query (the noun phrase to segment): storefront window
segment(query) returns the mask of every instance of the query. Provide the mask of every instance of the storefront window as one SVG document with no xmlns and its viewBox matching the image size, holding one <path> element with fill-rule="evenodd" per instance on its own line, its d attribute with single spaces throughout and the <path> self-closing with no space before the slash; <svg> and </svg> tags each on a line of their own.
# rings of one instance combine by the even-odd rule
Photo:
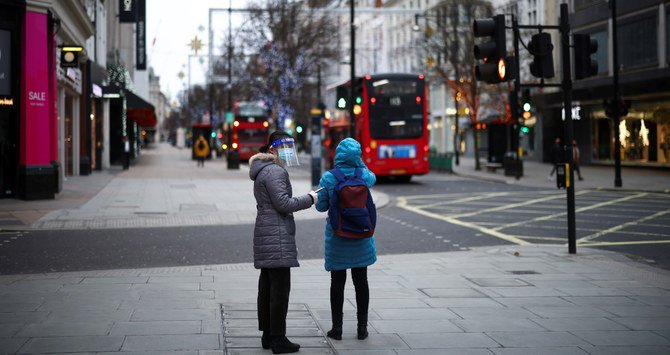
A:
<svg viewBox="0 0 670 355">
<path fill-rule="evenodd" d="M 670 65 L 670 11 L 666 12 L 666 22 L 665 20 L 666 26 L 666 60 Z"/>
<path fill-rule="evenodd" d="M 651 65 L 657 62 L 657 32 L 656 17 L 650 17 L 620 24 L 618 32 L 618 54 L 620 62 L 624 69 Z"/>
</svg>

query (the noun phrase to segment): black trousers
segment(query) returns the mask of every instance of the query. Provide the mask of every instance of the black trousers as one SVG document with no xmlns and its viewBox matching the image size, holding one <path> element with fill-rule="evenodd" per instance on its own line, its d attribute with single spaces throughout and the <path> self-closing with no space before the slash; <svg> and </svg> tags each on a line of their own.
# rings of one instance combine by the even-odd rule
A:
<svg viewBox="0 0 670 355">
<path fill-rule="evenodd" d="M 285 336 L 286 332 L 286 319 L 288 308 L 290 289 L 290 268 L 263 268 L 260 273 L 258 289 L 257 307 L 259 326 L 259 330 L 264 331 L 269 331 L 271 336 Z"/>
<path fill-rule="evenodd" d="M 351 272 L 355 290 L 357 310 L 357 320 L 359 326 L 367 325 L 369 302 L 369 289 L 367 277 L 367 266 L 360 268 L 352 268 Z M 338 326 L 342 326 L 342 320 L 344 297 L 344 291 L 347 275 L 345 270 L 339 270 L 335 271 L 331 271 L 331 281 L 330 294 L 331 312 L 333 319 L 333 325 Z"/>
</svg>

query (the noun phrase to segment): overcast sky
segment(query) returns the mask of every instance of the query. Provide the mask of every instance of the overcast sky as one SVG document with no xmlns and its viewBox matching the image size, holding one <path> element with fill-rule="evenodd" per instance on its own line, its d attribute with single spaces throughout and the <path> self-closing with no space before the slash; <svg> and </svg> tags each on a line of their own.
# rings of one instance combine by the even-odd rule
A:
<svg viewBox="0 0 670 355">
<path fill-rule="evenodd" d="M 147 34 L 146 40 L 149 66 L 153 67 L 155 74 L 160 76 L 161 90 L 173 100 L 177 97 L 178 92 L 186 87 L 188 82 L 188 70 L 189 54 L 194 54 L 188 45 L 195 35 L 203 41 L 203 49 L 197 54 L 206 56 L 201 61 L 196 57 L 191 57 L 191 84 L 204 83 L 208 62 L 206 58 L 208 54 L 208 17 L 210 8 L 228 8 L 229 0 L 146 0 L 147 24 L 146 28 Z M 228 16 L 227 11 L 215 11 L 212 16 L 214 33 L 219 40 L 214 41 L 215 46 L 222 41 L 222 37 L 228 30 Z M 245 6 L 247 0 L 232 0 L 232 8 L 241 8 Z M 241 21 L 241 15 L 233 13 L 233 30 Z M 178 76 L 179 71 L 184 71 L 184 77 L 181 81 Z"/>
</svg>

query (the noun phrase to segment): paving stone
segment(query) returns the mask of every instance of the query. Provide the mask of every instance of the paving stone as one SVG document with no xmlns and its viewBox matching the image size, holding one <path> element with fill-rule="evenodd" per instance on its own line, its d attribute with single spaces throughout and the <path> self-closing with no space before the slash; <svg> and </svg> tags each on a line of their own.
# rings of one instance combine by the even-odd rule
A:
<svg viewBox="0 0 670 355">
<path fill-rule="evenodd" d="M 34 323 L 41 322 L 45 320 L 49 314 L 49 312 L 35 311 L 33 312 L 22 312 L 4 313 L 0 314 L 0 324 L 23 323 Z"/>
<path fill-rule="evenodd" d="M 121 309 L 214 309 L 218 307 L 219 303 L 215 300 L 203 299 L 189 299 L 167 300 L 161 300 L 160 302 L 156 302 L 156 300 L 148 300 L 124 300 L 118 308 Z"/>
<path fill-rule="evenodd" d="M 145 321 L 171 321 L 206 320 L 214 320 L 218 310 L 212 309 L 139 309 L 134 311 L 130 320 L 134 322 Z"/>
<path fill-rule="evenodd" d="M 563 297 L 561 298 L 573 304 L 585 306 L 595 306 L 599 307 L 604 306 L 644 306 L 646 305 L 642 302 L 627 296 L 586 296 L 582 297 Z"/>
<path fill-rule="evenodd" d="M 553 318 L 547 319 L 541 318 L 533 319 L 532 321 L 551 331 L 566 331 L 597 330 L 628 330 L 627 328 L 607 318 L 592 318 Z"/>
<path fill-rule="evenodd" d="M 440 298 L 462 298 L 466 297 L 471 298 L 486 298 L 487 296 L 475 289 L 471 288 L 426 288 L 420 290 L 429 297 Z"/>
<path fill-rule="evenodd" d="M 543 347 L 541 348 L 515 348 L 493 349 L 491 350 L 497 355 L 526 355 L 531 354 L 554 355 L 585 355 L 590 354 L 578 347 Z"/>
<path fill-rule="evenodd" d="M 670 330 L 670 317 L 615 317 L 617 318 L 612 318 L 612 320 L 629 328 L 633 330 Z"/>
<path fill-rule="evenodd" d="M 517 278 L 473 278 L 469 280 L 480 287 L 522 287 L 531 286 L 529 283 Z"/>
<path fill-rule="evenodd" d="M 243 337 L 260 338 L 263 333 L 256 327 L 227 327 L 225 330 L 225 336 L 235 338 L 239 337 Z M 324 333 L 315 325 L 309 328 L 305 328 L 287 327 L 286 332 L 286 336 L 290 338 L 293 337 L 324 337 Z M 219 333 L 222 331 L 219 329 Z"/>
<path fill-rule="evenodd" d="M 486 289 L 486 291 L 493 292 L 499 296 L 506 297 L 549 297 L 566 296 L 566 294 L 558 290 L 550 288 L 526 287 L 491 287 Z"/>
<path fill-rule="evenodd" d="M 557 290 L 569 296 L 628 296 L 633 294 L 625 289 L 611 288 L 591 287 L 575 288 L 565 287 L 557 288 Z"/>
<path fill-rule="evenodd" d="M 573 304 L 560 297 L 499 297 L 493 299 L 502 305 L 512 308 L 524 307 L 528 306 L 545 307 L 549 307 L 572 306 Z"/>
<path fill-rule="evenodd" d="M 429 306 L 436 308 L 463 307 L 503 308 L 504 306 L 500 303 L 493 299 L 489 298 L 428 298 L 424 300 Z"/>
<path fill-rule="evenodd" d="M 656 355 L 665 355 L 670 354 L 670 347 L 644 346 L 627 347 L 621 346 L 608 346 L 604 347 L 593 347 L 588 349 L 589 353 L 593 355 L 629 355 L 633 354 Z"/>
<path fill-rule="evenodd" d="M 427 303 L 421 300 L 417 299 L 375 299 L 372 306 L 376 309 L 389 308 L 427 308 Z"/>
<path fill-rule="evenodd" d="M 670 316 L 670 307 L 660 306 L 602 306 L 600 308 L 617 316 L 622 317 L 666 317 Z"/>
<path fill-rule="evenodd" d="M 431 330 L 431 332 L 463 332 L 460 328 L 447 320 L 436 319 L 432 320 L 375 320 L 370 322 L 379 333 L 419 333 L 424 332 L 427 330 Z"/>
<path fill-rule="evenodd" d="M 201 290 L 200 283 L 195 282 L 193 283 L 159 283 L 137 284 L 131 284 L 130 290 L 139 292 L 148 291 L 197 291 Z"/>
<path fill-rule="evenodd" d="M 642 296 L 655 296 L 670 297 L 670 290 L 666 289 L 659 288 L 653 287 L 642 287 L 638 288 L 632 287 L 630 288 L 625 288 L 626 291 L 633 295 Z"/>
<path fill-rule="evenodd" d="M 530 347 L 528 348 L 545 347 L 553 347 L 576 346 L 588 345 L 590 344 L 572 334 L 565 332 L 487 332 L 486 334 L 505 348 Z"/>
<path fill-rule="evenodd" d="M 265 355 L 269 354 L 269 350 L 265 350 L 259 347 L 260 348 L 237 348 L 227 349 L 227 355 Z M 335 353 L 329 348 L 304 348 L 302 346 L 298 354 L 303 355 L 331 355 Z"/>
<path fill-rule="evenodd" d="M 227 327 L 258 327 L 258 319 L 227 319 L 223 321 Z M 299 319 L 287 319 L 287 328 L 294 327 L 312 327 L 317 323 L 312 319 L 308 319 L 303 318 Z"/>
<path fill-rule="evenodd" d="M 462 318 L 466 319 L 479 318 L 489 318 L 493 317 L 502 318 L 513 319 L 536 318 L 539 316 L 524 309 L 515 307 L 503 308 L 487 308 L 483 307 L 477 308 L 469 308 L 453 307 L 449 309 Z"/>
<path fill-rule="evenodd" d="M 117 321 L 128 321 L 132 312 L 129 310 L 109 310 L 83 309 L 79 310 L 75 309 L 68 309 L 62 310 L 52 310 L 47 319 L 50 321 L 57 322 L 84 322 Z"/>
<path fill-rule="evenodd" d="M 20 348 L 19 352 L 24 353 L 55 353 L 78 352 L 91 352 L 114 351 L 118 351 L 121 347 L 124 341 L 124 337 L 108 336 L 88 336 L 84 337 L 63 337 L 41 338 L 31 338 L 24 346 Z"/>
<path fill-rule="evenodd" d="M 107 335 L 113 323 L 109 322 L 42 322 L 44 323 L 28 324 L 16 335 L 23 337 L 47 337 L 70 336 L 82 336 Z"/>
<path fill-rule="evenodd" d="M 0 302 L 0 313 L 24 312 L 35 311 L 40 307 L 41 303 L 37 302 Z"/>
<path fill-rule="evenodd" d="M 0 326 L 0 338 L 5 337 L 11 337 L 15 335 L 19 330 L 26 326 L 26 324 L 22 322 L 18 322 L 16 323 L 5 323 Z M 2 316 L 0 313 L 0 317 Z"/>
<path fill-rule="evenodd" d="M 398 335 L 392 334 L 372 334 L 366 339 L 362 341 L 357 339 L 354 331 L 343 335 L 342 341 L 331 341 L 332 347 L 337 350 L 337 352 L 344 350 L 378 350 L 401 349 L 408 349 L 407 345 Z"/>
<path fill-rule="evenodd" d="M 26 338 L 10 338 L 0 337 L 0 353 L 5 354 L 10 354 L 17 353 L 20 348 L 30 339 Z"/>
<path fill-rule="evenodd" d="M 422 309 L 414 308 L 412 309 L 380 309 L 375 311 L 381 319 L 388 320 L 398 320 L 402 319 L 409 320 L 424 319 L 422 320 L 441 319 L 451 319 L 460 318 L 455 313 L 445 308 L 428 308 Z"/>
<path fill-rule="evenodd" d="M 494 317 L 490 318 L 462 319 L 454 319 L 450 321 L 467 332 L 478 332 L 501 331 L 543 331 L 545 329 L 527 319 L 507 318 Z"/>
<path fill-rule="evenodd" d="M 237 319 L 242 318 L 257 319 L 258 315 L 257 310 L 224 310 L 224 318 Z M 289 310 L 287 313 L 287 318 L 312 318 L 309 312 L 305 310 Z"/>
<path fill-rule="evenodd" d="M 141 300 L 152 300 L 161 301 L 166 299 L 170 300 L 189 299 L 214 299 L 214 291 L 205 290 L 201 291 L 172 291 L 168 293 L 162 291 L 156 290 L 149 290 L 145 291 L 138 291 Z"/>
<path fill-rule="evenodd" d="M 163 351 L 146 351 L 114 352 L 98 352 L 94 355 L 200 355 L 203 353 L 196 350 L 190 351 L 167 351 L 169 352 Z"/>
<path fill-rule="evenodd" d="M 201 333 L 202 327 L 201 321 L 150 321 L 146 322 L 117 322 L 111 330 L 110 335 L 154 335 L 177 334 L 197 334 Z M 220 327 L 217 333 L 220 334 Z"/>
<path fill-rule="evenodd" d="M 238 337 L 226 336 L 225 339 L 227 349 L 236 348 L 261 348 L 261 340 L 260 336 L 256 337 Z M 323 336 L 311 337 L 297 337 L 295 336 L 290 338 L 291 341 L 301 345 L 300 353 L 304 348 L 330 348 L 329 344 Z"/>
<path fill-rule="evenodd" d="M 221 349 L 219 342 L 219 336 L 211 334 L 197 334 L 193 335 L 162 335 L 140 336 L 126 336 L 121 351 L 155 351 L 184 350 L 197 349 L 201 350 L 210 349 Z"/>
<path fill-rule="evenodd" d="M 639 346 L 670 346 L 670 339 L 668 339 L 648 331 L 581 331 L 579 332 L 575 332 L 576 335 L 594 345 L 599 346 Z"/>
<path fill-rule="evenodd" d="M 149 283 L 204 283 L 202 284 L 210 283 L 210 284 L 214 282 L 214 276 L 196 276 L 198 277 L 190 276 L 186 277 L 178 276 L 150 276 L 148 282 Z"/>
<path fill-rule="evenodd" d="M 491 355 L 493 354 L 490 350 L 486 349 L 462 349 L 422 349 L 400 350 L 394 350 L 399 355 Z"/>
<path fill-rule="evenodd" d="M 586 306 L 553 307 L 535 307 L 531 306 L 525 308 L 541 317 L 546 318 L 573 317 L 571 318 L 584 317 L 604 317 L 611 316 L 611 314 L 598 308 Z"/>
<path fill-rule="evenodd" d="M 392 350 L 364 350 L 359 349 L 355 350 L 342 350 L 338 351 L 338 355 L 397 355 L 396 351 Z"/>
<path fill-rule="evenodd" d="M 631 298 L 635 300 L 643 303 L 648 305 L 663 306 L 670 306 L 670 297 L 662 296 L 632 296 Z"/>
<path fill-rule="evenodd" d="M 400 337 L 408 344 L 410 348 L 435 348 L 439 349 L 456 348 L 495 348 L 500 346 L 485 334 L 481 333 L 418 333 L 416 334 L 400 334 Z"/>
<path fill-rule="evenodd" d="M 148 282 L 149 277 L 145 276 L 130 276 L 128 277 L 85 277 L 81 282 L 81 284 L 95 284 L 110 283 L 133 284 L 144 284 Z"/>
</svg>

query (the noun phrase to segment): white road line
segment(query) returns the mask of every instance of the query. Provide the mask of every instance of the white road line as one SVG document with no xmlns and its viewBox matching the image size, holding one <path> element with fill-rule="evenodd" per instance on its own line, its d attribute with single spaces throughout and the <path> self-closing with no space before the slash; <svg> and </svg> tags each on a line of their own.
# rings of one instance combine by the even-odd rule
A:
<svg viewBox="0 0 670 355">
<path fill-rule="evenodd" d="M 652 240 L 648 241 L 634 241 L 612 242 L 603 242 L 583 243 L 578 244 L 583 247 L 592 247 L 613 246 L 636 245 L 659 244 L 666 244 L 670 243 L 670 240 Z"/>
<path fill-rule="evenodd" d="M 649 216 L 647 216 L 638 220 L 632 221 L 604 230 L 600 232 L 589 235 L 590 236 L 583 237 L 577 240 L 578 244 L 584 243 L 599 237 L 619 230 L 627 227 L 636 225 L 641 222 L 648 220 L 670 213 L 670 210 L 664 210 Z"/>
<path fill-rule="evenodd" d="M 513 243 L 521 245 L 530 245 L 531 243 L 517 237 L 508 235 L 471 223 L 458 220 L 452 217 L 449 217 L 433 213 L 408 205 L 405 197 L 398 197 L 398 202 L 397 206 L 412 212 L 429 217 L 445 221 L 449 223 L 477 230 L 481 232 L 507 241 Z"/>
<path fill-rule="evenodd" d="M 423 208 L 427 208 L 436 207 L 444 204 L 451 203 L 456 203 L 476 201 L 479 200 L 494 197 L 506 196 L 510 194 L 509 192 L 499 192 L 495 193 L 491 193 L 478 196 L 472 196 L 455 200 L 447 200 L 424 205 L 415 205 L 415 207 Z M 442 197 L 448 197 L 447 195 Z"/>
<path fill-rule="evenodd" d="M 480 210 L 475 212 L 459 214 L 450 216 L 453 218 L 457 218 L 468 217 L 485 213 L 517 208 L 519 207 L 526 206 L 546 201 L 553 200 L 560 198 L 564 198 L 564 195 L 560 194 L 556 194 L 554 195 L 545 197 L 514 204 L 509 204 L 492 208 Z M 577 194 L 587 193 L 590 191 L 582 191 Z"/>
</svg>

